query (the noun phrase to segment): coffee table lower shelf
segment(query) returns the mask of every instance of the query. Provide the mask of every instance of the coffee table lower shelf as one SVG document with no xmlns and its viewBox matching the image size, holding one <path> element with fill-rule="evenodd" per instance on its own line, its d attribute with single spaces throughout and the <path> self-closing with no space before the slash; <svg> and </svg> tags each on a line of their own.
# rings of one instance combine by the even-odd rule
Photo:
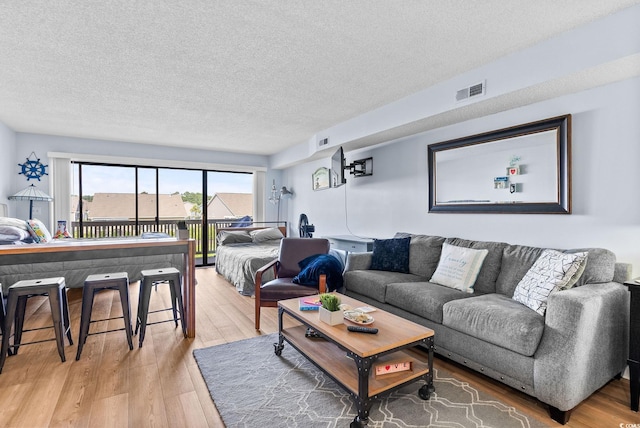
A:
<svg viewBox="0 0 640 428">
<path fill-rule="evenodd" d="M 306 326 L 301 325 L 280 330 L 279 342 L 274 344 L 276 356 L 281 354 L 286 341 L 347 391 L 354 399 L 359 414 L 350 426 L 355 427 L 366 425 L 371 404 L 373 399 L 377 399 L 380 394 L 390 392 L 412 382 L 422 379 L 427 383 L 418 390 L 420 397 L 426 400 L 434 390 L 433 385 L 432 365 L 433 353 L 433 339 L 429 338 L 402 348 L 385 353 L 365 357 L 361 357 L 348 350 L 344 349 L 329 339 L 321 338 L 305 338 Z M 376 376 L 373 372 L 375 366 L 399 361 L 411 362 L 411 370 L 392 373 Z M 422 352 L 414 347 L 419 344 L 425 345 L 429 351 Z"/>
</svg>

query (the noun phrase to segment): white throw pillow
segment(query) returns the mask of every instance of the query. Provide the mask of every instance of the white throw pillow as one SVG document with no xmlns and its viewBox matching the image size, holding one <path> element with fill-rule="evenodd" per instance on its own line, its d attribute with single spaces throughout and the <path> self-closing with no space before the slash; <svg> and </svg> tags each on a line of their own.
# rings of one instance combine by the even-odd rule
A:
<svg viewBox="0 0 640 428">
<path fill-rule="evenodd" d="M 430 280 L 430 282 L 456 289 L 469 293 L 473 293 L 473 287 L 488 251 L 487 249 L 479 250 L 456 246 L 445 243 L 443 243 L 440 259 L 436 270 Z"/>
<path fill-rule="evenodd" d="M 548 296 L 553 292 L 568 288 L 569 284 L 575 284 L 579 276 L 584 270 L 588 253 L 584 252 L 570 254 L 546 248 L 518 284 L 514 292 L 513 299 L 534 310 L 541 315 L 545 314 Z"/>
</svg>

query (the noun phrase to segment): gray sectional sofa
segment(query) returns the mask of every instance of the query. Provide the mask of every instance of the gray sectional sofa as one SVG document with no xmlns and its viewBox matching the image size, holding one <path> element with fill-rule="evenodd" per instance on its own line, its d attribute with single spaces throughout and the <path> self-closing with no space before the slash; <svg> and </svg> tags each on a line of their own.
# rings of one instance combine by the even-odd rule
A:
<svg viewBox="0 0 640 428">
<path fill-rule="evenodd" d="M 615 255 L 606 249 L 594 248 L 562 251 L 569 252 L 588 251 L 587 263 L 573 288 L 552 293 L 548 298 L 546 313 L 542 315 L 512 299 L 515 288 L 541 254 L 544 249 L 511 244 L 398 233 L 395 238 L 410 237 L 408 273 L 370 269 L 373 253 L 349 253 L 344 275 L 344 293 L 369 304 L 411 320 L 434 330 L 436 352 L 528 394 L 549 405 L 549 411 L 552 419 L 565 424 L 573 407 L 625 370 L 628 350 L 629 302 L 628 290 L 621 283 L 630 277 L 630 265 L 616 262 Z M 443 242 L 460 247 L 488 250 L 471 294 L 429 282 L 438 265 Z"/>
</svg>

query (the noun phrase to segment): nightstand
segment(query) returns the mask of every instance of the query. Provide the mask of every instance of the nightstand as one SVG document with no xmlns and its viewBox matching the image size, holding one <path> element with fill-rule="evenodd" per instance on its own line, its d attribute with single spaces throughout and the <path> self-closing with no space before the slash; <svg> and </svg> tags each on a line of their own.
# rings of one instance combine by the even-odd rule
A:
<svg viewBox="0 0 640 428">
<path fill-rule="evenodd" d="M 631 399 L 630 408 L 634 411 L 638 411 L 639 407 L 640 389 L 640 277 L 636 279 L 625 281 L 624 285 L 628 287 L 631 295 L 630 302 L 630 321 L 629 336 L 630 334 L 628 363 L 630 374 L 630 395 Z"/>
</svg>

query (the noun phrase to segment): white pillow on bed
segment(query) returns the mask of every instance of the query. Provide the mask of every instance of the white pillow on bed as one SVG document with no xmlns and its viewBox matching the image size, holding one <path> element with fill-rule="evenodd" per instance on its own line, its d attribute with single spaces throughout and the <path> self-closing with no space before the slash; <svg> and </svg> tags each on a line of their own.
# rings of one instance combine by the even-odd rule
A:
<svg viewBox="0 0 640 428">
<path fill-rule="evenodd" d="M 247 231 L 242 230 L 240 231 L 223 231 L 219 233 L 217 239 L 218 245 L 224 245 L 236 243 L 248 243 L 252 242 L 252 238 Z"/>
<path fill-rule="evenodd" d="M 25 230 L 18 227 L 5 225 L 0 224 L 0 236 L 2 236 L 1 240 L 13 240 L 17 241 L 26 239 L 30 237 L 29 232 Z"/>
<path fill-rule="evenodd" d="M 280 229 L 276 228 L 265 228 L 267 229 L 254 230 L 250 232 L 250 234 L 254 243 L 259 243 L 272 240 L 279 240 L 284 237 Z"/>
<path fill-rule="evenodd" d="M 23 230 L 28 231 L 27 221 L 23 220 L 9 217 L 0 217 L 0 225 L 7 226 L 11 226 L 16 227 Z"/>
</svg>

